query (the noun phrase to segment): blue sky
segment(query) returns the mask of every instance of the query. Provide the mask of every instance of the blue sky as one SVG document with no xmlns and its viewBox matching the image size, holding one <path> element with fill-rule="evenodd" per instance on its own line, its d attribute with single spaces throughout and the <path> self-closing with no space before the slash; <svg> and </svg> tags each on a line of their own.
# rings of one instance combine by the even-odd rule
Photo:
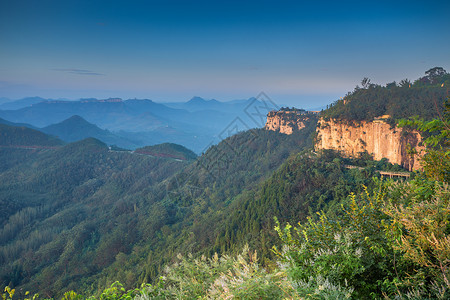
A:
<svg viewBox="0 0 450 300">
<path fill-rule="evenodd" d="M 431 67 L 441 66 L 450 72 L 450 6 L 449 1 L 307 1 L 162 1 L 142 1 L 0 0 L 0 97 L 19 98 L 30 96 L 76 99 L 82 97 L 98 97 L 147 98 L 162 102 L 187 100 L 193 96 L 226 100 L 250 98 L 263 91 L 278 103 L 310 108 L 324 105 L 335 100 L 354 88 L 364 76 L 380 84 L 406 78 L 416 79 Z"/>
</svg>

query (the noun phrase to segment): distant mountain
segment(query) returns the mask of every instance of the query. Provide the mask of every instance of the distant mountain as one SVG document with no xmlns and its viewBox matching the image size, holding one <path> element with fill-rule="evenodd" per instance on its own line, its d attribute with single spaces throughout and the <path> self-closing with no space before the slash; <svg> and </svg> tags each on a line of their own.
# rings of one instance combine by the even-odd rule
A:
<svg viewBox="0 0 450 300">
<path fill-rule="evenodd" d="M 7 120 L 0 118 L 0 124 L 3 124 L 11 126 L 21 127 L 25 127 L 37 130 L 39 130 L 40 129 L 32 125 L 25 123 L 17 123 L 11 122 Z"/>
<path fill-rule="evenodd" d="M 120 137 L 107 130 L 104 130 L 93 124 L 88 122 L 78 115 L 75 115 L 67 119 L 62 122 L 45 127 L 41 129 L 45 133 L 56 136 L 67 142 L 73 142 L 82 140 L 91 137 L 98 139 L 109 145 L 115 145 L 126 148 L 136 148 L 137 143 L 123 137 Z"/>
<path fill-rule="evenodd" d="M 59 146 L 63 144 L 61 140 L 36 130 L 25 127 L 20 127 L 12 126 L 4 124 L 0 124 L 0 146 L 8 146 L 21 147 L 28 146 L 47 147 Z"/>
<path fill-rule="evenodd" d="M 152 146 L 148 146 L 141 148 L 135 150 L 134 152 L 140 154 L 144 154 L 159 157 L 163 157 L 176 159 L 183 160 L 192 160 L 197 158 L 196 154 L 183 146 L 177 144 L 171 143 L 165 143 Z"/>
<path fill-rule="evenodd" d="M 157 103 L 148 99 L 135 99 L 123 100 L 118 98 L 104 99 L 82 99 L 78 101 L 48 100 L 18 109 L 0 110 L 0 117 L 16 123 L 28 123 L 41 128 L 62 122 L 76 114 L 87 121 L 121 138 L 129 139 L 131 143 L 118 145 L 119 146 L 133 149 L 144 146 L 167 142 L 180 144 L 193 150 L 197 153 L 201 153 L 209 146 L 235 133 L 253 128 L 260 128 L 264 126 L 266 114 L 275 108 L 254 98 L 229 102 L 222 102 L 215 100 L 206 100 L 199 97 L 195 97 L 185 103 Z M 107 143 L 112 142 L 104 137 L 97 136 Z M 58 135 L 63 136 L 60 131 Z"/>
<path fill-rule="evenodd" d="M 41 102 L 30 107 L 26 107 L 15 110 L 6 110 L 0 111 L 0 116 L 13 122 L 27 122 L 39 127 L 44 127 L 67 119 L 74 115 L 78 115 L 90 122 L 111 130 L 123 130 L 125 123 L 128 131 L 141 131 L 143 125 L 148 131 L 168 123 L 167 119 L 176 120 L 180 120 L 187 119 L 188 111 L 173 109 L 161 104 L 156 103 L 150 100 L 133 100 L 123 101 L 120 99 L 107 100 L 94 100 L 66 101 L 56 100 Z"/>
<path fill-rule="evenodd" d="M 223 103 L 218 101 L 214 99 L 208 100 L 206 100 L 200 97 L 194 97 L 191 99 L 182 106 L 187 109 L 192 111 L 205 110 L 220 110 L 220 109 L 223 104 Z"/>
<path fill-rule="evenodd" d="M 6 103 L 7 102 L 11 102 L 11 99 L 4 97 L 0 97 L 0 104 Z"/>
<path fill-rule="evenodd" d="M 168 107 L 183 109 L 187 110 L 191 112 L 203 111 L 207 111 L 212 110 L 224 113 L 240 114 L 252 102 L 258 100 L 252 97 L 252 98 L 241 100 L 235 100 L 224 102 L 219 101 L 214 99 L 209 100 L 196 96 L 185 102 L 179 102 L 165 103 Z"/>
<path fill-rule="evenodd" d="M 48 100 L 40 97 L 28 97 L 22 99 L 8 102 L 1 104 L 0 105 L 0 110 L 14 110 L 29 106 Z"/>
<path fill-rule="evenodd" d="M 291 154 L 310 144 L 301 136 L 288 136 L 260 129 L 255 132 L 246 132 L 230 138 L 211 149 L 201 162 L 176 158 L 168 159 L 154 154 L 183 155 L 187 158 L 195 158 L 194 154 L 182 146 L 167 144 L 139 149 L 153 154 L 108 151 L 106 144 L 91 138 L 34 156 L 24 163 L 20 161 L 13 167 L 0 172 L 0 203 L 2 210 L 0 217 L 0 285 L 4 286 L 10 284 L 19 289 L 35 291 L 59 298 L 61 286 L 78 291 L 82 282 L 90 289 L 118 274 L 115 270 L 128 270 L 130 275 L 130 285 L 141 280 L 148 281 L 159 276 L 158 270 L 177 253 L 198 252 L 203 249 L 215 250 L 214 242 L 225 243 L 223 236 L 216 236 L 225 226 L 224 218 L 243 210 L 230 204 L 245 196 L 250 197 L 249 191 L 257 186 Z M 223 170 L 216 160 L 226 154 L 227 165 Z M 242 228 L 250 227 L 259 233 L 262 228 L 254 223 L 248 223 Z M 253 210 L 268 219 L 273 219 L 261 210 Z M 213 178 L 218 174 L 222 174 L 216 184 Z M 15 153 L 21 159 L 23 152 Z M 249 237 L 241 233 L 239 237 Z M 27 267 L 28 272 L 21 272 Z M 241 221 L 247 220 L 239 216 Z"/>
</svg>

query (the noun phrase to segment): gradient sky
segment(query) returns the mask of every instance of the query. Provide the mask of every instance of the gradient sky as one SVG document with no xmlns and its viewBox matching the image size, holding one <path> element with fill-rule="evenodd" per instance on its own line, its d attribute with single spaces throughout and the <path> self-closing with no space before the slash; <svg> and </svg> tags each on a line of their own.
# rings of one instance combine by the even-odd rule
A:
<svg viewBox="0 0 450 300">
<path fill-rule="evenodd" d="M 335 100 L 354 88 L 364 76 L 379 84 L 407 78 L 416 79 L 431 67 L 440 66 L 450 72 L 450 1 L 306 1 L 167 1 L 23 0 L 0 0 L 0 97 L 19 98 L 30 96 L 76 99 L 82 97 L 98 97 L 146 98 L 161 102 L 187 100 L 194 96 L 227 100 L 249 98 L 263 91 L 277 103 L 309 108 L 321 106 Z"/>
</svg>

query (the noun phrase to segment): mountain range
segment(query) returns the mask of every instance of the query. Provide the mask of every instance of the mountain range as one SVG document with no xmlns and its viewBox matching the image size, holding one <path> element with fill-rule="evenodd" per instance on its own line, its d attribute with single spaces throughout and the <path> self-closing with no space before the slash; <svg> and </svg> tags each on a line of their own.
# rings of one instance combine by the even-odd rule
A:
<svg viewBox="0 0 450 300">
<path fill-rule="evenodd" d="M 124 100 L 115 98 L 109 99 L 82 99 L 75 101 L 43 99 L 38 97 L 34 97 L 6 103 L 0 105 L 0 117 L 14 123 L 26 123 L 35 127 L 44 128 L 42 131 L 62 135 L 61 131 L 56 132 L 54 128 L 49 126 L 69 120 L 58 127 L 66 127 L 62 139 L 72 141 L 79 133 L 73 132 L 69 133 L 71 125 L 77 120 L 70 119 L 75 115 L 96 126 L 101 130 L 109 130 L 101 132 L 96 128 L 96 137 L 108 144 L 115 142 L 121 146 L 133 149 L 147 145 L 152 145 L 164 142 L 179 143 L 199 153 L 205 150 L 209 146 L 218 142 L 229 135 L 230 129 L 235 133 L 253 128 L 264 126 L 263 116 L 276 107 L 273 103 L 252 98 L 245 100 L 238 100 L 230 102 L 223 102 L 195 97 L 184 103 L 157 103 L 147 99 L 140 100 L 136 99 Z M 86 125 L 78 124 L 78 128 Z"/>
<path fill-rule="evenodd" d="M 450 272 L 427 262 L 449 262 L 448 246 L 449 166 L 448 124 L 450 117 L 450 103 L 443 87 L 450 79 L 447 73 L 445 82 L 433 80 L 431 84 L 371 86 L 356 90 L 319 115 L 301 110 L 285 109 L 267 116 L 279 119 L 269 128 L 251 128 L 243 132 L 235 132 L 235 125 L 227 127 L 222 140 L 199 156 L 181 145 L 166 143 L 128 150 L 110 146 L 92 137 L 73 142 L 65 142 L 54 136 L 75 140 L 83 137 L 82 132 L 107 138 L 117 133 L 100 128 L 77 115 L 38 130 L 3 120 L 0 128 L 0 288 L 12 294 L 5 286 L 15 288 L 15 299 L 28 298 L 26 291 L 38 292 L 48 298 L 94 299 L 159 298 L 165 299 L 232 298 L 230 294 L 217 297 L 212 287 L 234 288 L 235 298 L 246 298 L 249 292 L 254 292 L 252 299 L 333 299 L 408 298 L 401 295 L 413 295 L 415 299 L 448 299 L 444 284 Z M 426 149 L 433 155 L 424 157 L 425 170 L 407 174 L 407 182 L 381 179 L 382 173 L 405 174 L 400 165 L 391 165 L 386 158 L 376 161 L 365 151 L 351 157 L 329 148 L 317 149 L 317 129 L 329 128 L 335 135 L 327 140 L 343 139 L 343 144 L 354 142 L 355 135 L 343 134 L 322 122 L 327 118 L 357 127 L 373 119 L 375 126 L 385 121 L 372 117 L 389 113 L 393 119 L 409 117 L 411 113 L 432 121 L 423 126 L 437 133 L 424 138 L 438 143 L 438 147 Z M 118 104 L 126 112 L 154 104 L 133 100 L 129 103 L 118 99 L 101 100 L 85 99 L 74 104 L 78 109 L 106 105 L 105 111 Z M 417 241 L 417 232 L 425 244 L 417 252 L 404 240 Z M 272 293 L 279 288 L 295 289 L 291 298 Z M 438 111 L 442 119 L 436 118 L 428 95 L 436 95 Z M 156 106 L 167 112 L 193 113 L 185 109 Z M 43 105 L 67 104 L 63 101 L 37 104 L 41 110 Z M 288 134 L 281 133 L 281 125 L 293 128 Z M 396 111 L 409 103 L 415 105 L 408 110 Z M 409 294 L 416 285 L 422 290 Z M 142 283 L 152 283 L 138 290 Z M 392 134 L 386 130 L 383 136 Z"/>
</svg>

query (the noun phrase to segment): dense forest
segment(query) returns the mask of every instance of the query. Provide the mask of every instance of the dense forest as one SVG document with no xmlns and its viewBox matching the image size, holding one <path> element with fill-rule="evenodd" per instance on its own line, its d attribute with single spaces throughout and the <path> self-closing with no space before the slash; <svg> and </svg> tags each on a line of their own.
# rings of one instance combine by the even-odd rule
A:
<svg viewBox="0 0 450 300">
<path fill-rule="evenodd" d="M 450 169 L 449 133 L 450 100 L 437 100 L 441 119 L 425 114 L 426 108 L 418 114 L 424 118 L 404 120 L 400 123 L 426 133 L 427 154 L 422 158 L 423 170 L 411 174 L 408 180 L 382 178 L 378 171 L 405 171 L 385 160 L 375 161 L 366 153 L 350 160 L 333 151 L 312 152 L 316 124 L 313 120 L 303 129 L 289 135 L 258 129 L 239 133 L 224 140 L 199 157 L 180 145 L 170 144 L 141 148 L 133 152 L 116 150 L 95 139 L 44 148 L 0 147 L 0 160 L 13 162 L 0 168 L 0 203 L 3 209 L 0 218 L 0 284 L 5 299 L 33 298 L 76 299 L 313 299 L 448 299 L 450 295 L 450 236 L 450 194 L 448 188 Z M 437 68 L 407 87 L 408 91 L 415 88 L 419 94 L 439 90 L 449 74 Z M 347 118 L 346 110 L 353 112 L 352 102 L 366 103 L 365 93 L 358 87 L 345 105 L 339 101 L 323 114 L 332 118 L 341 106 L 343 118 Z M 366 79 L 363 89 L 369 94 L 376 90 L 387 91 L 388 87 L 370 86 Z M 374 108 L 361 105 L 366 117 L 376 113 Z M 43 140 L 33 130 L 24 139 Z M 393 103 L 392 94 L 386 93 L 386 103 Z M 431 101 L 425 95 L 417 101 Z M 408 116 L 392 114 L 395 119 Z M 407 88 L 395 85 L 391 89 Z M 50 146 L 54 139 L 48 137 Z"/>
<path fill-rule="evenodd" d="M 12 126 L 4 124 L 0 124 L 0 146 L 6 147 L 9 146 L 45 146 L 49 147 L 62 145 L 64 143 L 62 141 L 56 138 L 43 133 L 37 130 L 31 129 L 26 127 L 22 127 Z"/>
<path fill-rule="evenodd" d="M 220 223 L 229 213 L 232 200 L 256 186 L 265 179 L 292 154 L 310 146 L 316 123 L 311 123 L 307 129 L 292 136 L 261 130 L 254 130 L 233 136 L 207 151 L 200 159 L 193 161 L 194 154 L 181 146 L 170 144 L 143 148 L 141 152 L 113 151 L 96 139 L 89 139 L 45 151 L 37 149 L 12 152 L 17 149 L 2 149 L 1 155 L 9 156 L 18 155 L 17 163 L 1 173 L 1 204 L 5 209 L 0 221 L 2 225 L 0 256 L 2 266 L 0 277 L 2 284 L 40 292 L 44 295 L 59 296 L 67 289 L 83 290 L 94 292 L 116 280 L 120 280 L 130 288 L 138 282 L 154 280 L 161 272 L 162 266 L 173 258 L 174 253 L 196 251 L 212 252 L 220 230 Z M 20 161 L 24 151 L 32 152 L 27 159 Z M 154 155 L 144 155 L 146 149 Z"/>
<path fill-rule="evenodd" d="M 425 76 L 411 82 L 407 79 L 403 79 L 399 83 L 395 82 L 389 83 L 384 86 L 372 83 L 369 78 L 364 78 L 361 83 L 361 87 L 357 85 L 354 91 L 349 93 L 344 97 L 336 101 L 326 110 L 322 112 L 322 116 L 341 120 L 354 121 L 370 120 L 385 115 L 390 115 L 389 121 L 392 125 L 400 119 L 417 115 L 428 120 L 439 117 L 439 112 L 443 110 L 443 103 L 448 94 L 448 90 L 450 86 L 450 74 L 446 72 L 443 68 L 435 67 L 425 72 Z"/>
</svg>

